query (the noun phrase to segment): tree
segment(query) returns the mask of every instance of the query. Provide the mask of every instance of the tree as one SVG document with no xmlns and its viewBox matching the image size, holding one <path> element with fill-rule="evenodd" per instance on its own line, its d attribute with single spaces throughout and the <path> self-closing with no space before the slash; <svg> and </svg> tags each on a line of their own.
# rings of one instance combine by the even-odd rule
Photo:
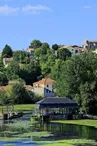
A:
<svg viewBox="0 0 97 146">
<path fill-rule="evenodd" d="M 17 104 L 21 104 L 26 103 L 27 98 L 26 94 L 26 90 L 23 85 L 22 83 L 17 83 L 13 85 L 12 90 L 12 95 L 10 96 L 14 97 L 14 102 Z"/>
<path fill-rule="evenodd" d="M 57 57 L 65 61 L 66 60 L 70 57 L 71 57 L 71 52 L 67 49 L 62 48 L 60 49 L 59 49 L 57 53 Z"/>
<path fill-rule="evenodd" d="M 19 75 L 20 68 L 18 62 L 17 62 L 13 60 L 13 61 L 9 63 L 8 67 L 5 69 L 5 73 L 7 77 L 9 80 L 13 80 L 18 78 L 20 78 L 16 76 Z"/>
<path fill-rule="evenodd" d="M 0 90 L 0 105 L 9 104 L 10 102 L 10 98 L 9 98 L 4 90 Z"/>
<path fill-rule="evenodd" d="M 39 57 L 41 54 L 42 53 L 41 48 L 37 48 L 34 53 L 34 56 L 39 59 Z"/>
<path fill-rule="evenodd" d="M 58 49 L 58 45 L 57 44 L 53 44 L 52 47 L 53 50 L 57 51 Z"/>
<path fill-rule="evenodd" d="M 41 70 L 39 64 L 36 62 L 32 62 L 28 64 L 27 64 L 24 66 L 20 68 L 20 73 L 19 74 L 20 78 L 21 78 L 27 83 L 25 84 L 32 85 L 33 82 L 37 81 L 37 77 L 41 75 Z"/>
<path fill-rule="evenodd" d="M 49 44 L 47 43 L 42 43 L 41 50 L 41 54 L 47 54 L 47 52 L 50 48 L 49 49 Z"/>
<path fill-rule="evenodd" d="M 2 58 L 8 58 L 12 57 L 13 53 L 11 47 L 9 45 L 5 45 L 5 46 L 2 53 Z"/>
<path fill-rule="evenodd" d="M 46 49 L 50 48 L 48 43 L 44 42 L 44 44 L 43 42 L 41 47 L 42 49 Z"/>
<path fill-rule="evenodd" d="M 2 58 L 0 56 L 0 72 L 3 72 L 4 70 L 4 66 Z"/>
<path fill-rule="evenodd" d="M 32 41 L 29 47 L 30 48 L 32 48 L 36 49 L 41 47 L 42 43 L 41 44 L 40 40 L 36 40 L 36 39 Z"/>
<path fill-rule="evenodd" d="M 25 51 L 19 50 L 20 51 L 15 51 L 13 54 L 13 59 L 19 63 L 26 63 L 26 64 L 30 62 L 29 54 L 28 56 L 27 53 Z"/>
<path fill-rule="evenodd" d="M 8 84 L 8 80 L 6 75 L 2 72 L 0 72 L 0 86 L 4 86 Z"/>
<path fill-rule="evenodd" d="M 62 68 L 61 72 L 62 73 L 57 75 L 59 75 L 57 80 L 56 83 L 56 87 L 57 95 L 68 97 L 74 99 L 79 105 L 82 111 L 83 109 L 86 113 L 95 114 L 95 111 L 97 107 L 97 57 L 95 54 L 91 53 L 82 53 L 84 54 L 76 55 L 74 56 L 70 58 L 70 59 L 66 61 Z M 97 115 L 97 112 L 96 113 Z"/>
</svg>

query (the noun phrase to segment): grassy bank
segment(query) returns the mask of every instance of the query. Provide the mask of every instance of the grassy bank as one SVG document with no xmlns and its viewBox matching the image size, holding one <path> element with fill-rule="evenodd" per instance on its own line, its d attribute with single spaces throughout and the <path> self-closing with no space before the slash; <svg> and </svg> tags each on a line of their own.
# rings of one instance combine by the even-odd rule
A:
<svg viewBox="0 0 97 146">
<path fill-rule="evenodd" d="M 97 142 L 96 142 L 93 140 L 79 139 L 72 139 L 70 140 L 64 140 L 54 141 L 54 143 L 46 144 L 43 146 L 97 146 Z"/>
<path fill-rule="evenodd" d="M 61 121 L 57 120 L 59 121 L 51 121 L 54 122 L 68 124 L 75 124 L 79 125 L 92 126 L 96 128 L 97 128 L 97 120 L 59 120 Z"/>
<path fill-rule="evenodd" d="M 35 107 L 35 105 L 33 104 L 17 104 L 19 105 L 14 105 L 14 111 L 17 112 L 27 112 L 32 111 Z M 0 112 L 2 112 L 2 105 L 1 107 L 0 105 Z M 6 106 L 3 107 L 5 110 L 6 108 Z"/>
</svg>

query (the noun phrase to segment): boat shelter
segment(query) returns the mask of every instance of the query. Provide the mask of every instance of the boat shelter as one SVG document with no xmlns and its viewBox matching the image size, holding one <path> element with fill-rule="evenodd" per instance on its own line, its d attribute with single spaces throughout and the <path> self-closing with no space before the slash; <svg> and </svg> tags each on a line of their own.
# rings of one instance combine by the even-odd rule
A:
<svg viewBox="0 0 97 146">
<path fill-rule="evenodd" d="M 77 113 L 78 109 L 78 104 L 72 100 L 68 98 L 64 97 L 47 97 L 42 100 L 36 103 L 37 114 L 39 114 L 41 118 L 42 117 L 49 117 L 51 119 L 73 119 L 73 116 Z"/>
</svg>

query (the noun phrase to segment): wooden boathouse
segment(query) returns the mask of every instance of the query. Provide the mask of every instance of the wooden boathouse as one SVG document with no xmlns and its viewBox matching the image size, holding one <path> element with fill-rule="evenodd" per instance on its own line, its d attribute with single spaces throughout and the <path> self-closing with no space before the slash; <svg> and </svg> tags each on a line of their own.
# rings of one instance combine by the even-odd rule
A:
<svg viewBox="0 0 97 146">
<path fill-rule="evenodd" d="M 75 116 L 78 110 L 78 104 L 74 102 L 74 101 L 68 98 L 62 97 L 47 97 L 42 100 L 36 103 L 37 114 L 39 115 L 41 119 L 45 120 L 48 119 L 52 120 L 57 119 L 55 120 L 59 119 L 61 120 L 62 119 L 76 119 L 76 117 Z"/>
</svg>

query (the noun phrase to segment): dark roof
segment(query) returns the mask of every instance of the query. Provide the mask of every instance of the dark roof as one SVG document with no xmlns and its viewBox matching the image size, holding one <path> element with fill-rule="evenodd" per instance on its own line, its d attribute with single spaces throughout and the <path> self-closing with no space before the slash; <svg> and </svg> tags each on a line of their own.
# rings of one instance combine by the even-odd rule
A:
<svg viewBox="0 0 97 146">
<path fill-rule="evenodd" d="M 78 107 L 77 103 L 76 103 L 72 100 L 68 98 L 62 97 L 47 97 L 42 100 L 36 103 L 36 105 L 40 105 L 38 106 L 42 108 L 49 107 L 53 107 L 51 108 L 57 107 L 61 107 L 59 108 L 63 107 L 61 108 L 66 107 Z"/>
</svg>

